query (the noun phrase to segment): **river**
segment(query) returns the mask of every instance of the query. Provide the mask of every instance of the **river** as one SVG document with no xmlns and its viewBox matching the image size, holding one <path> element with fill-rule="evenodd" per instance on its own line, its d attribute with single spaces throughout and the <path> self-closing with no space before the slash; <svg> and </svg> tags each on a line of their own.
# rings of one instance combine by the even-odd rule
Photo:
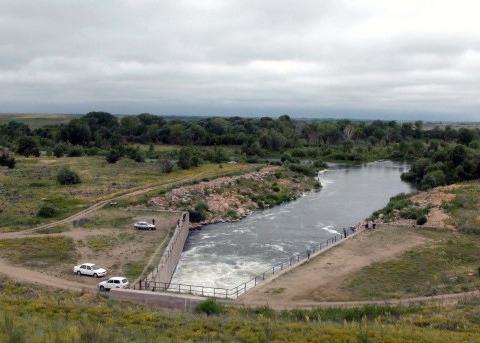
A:
<svg viewBox="0 0 480 343">
<path fill-rule="evenodd" d="M 329 238 L 342 228 L 354 225 L 370 215 L 374 211 L 385 206 L 391 196 L 403 192 L 411 192 L 414 188 L 400 179 L 400 174 L 409 167 L 405 164 L 401 164 L 388 161 L 384 161 L 355 166 L 331 165 L 328 170 L 319 173 L 319 179 L 323 187 L 320 191 L 308 193 L 295 201 L 268 209 L 257 211 L 243 220 L 236 222 L 207 225 L 200 230 L 191 232 L 188 239 L 171 283 L 177 283 L 229 288 L 251 279 L 254 275 L 262 272 L 278 262 L 287 259 L 293 254 L 305 251 L 309 246 Z"/>
</svg>

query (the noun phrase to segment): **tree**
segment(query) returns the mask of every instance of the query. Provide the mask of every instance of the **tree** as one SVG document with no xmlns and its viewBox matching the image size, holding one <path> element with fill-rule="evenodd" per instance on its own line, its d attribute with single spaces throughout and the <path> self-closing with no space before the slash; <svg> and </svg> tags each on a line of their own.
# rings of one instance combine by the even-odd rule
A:
<svg viewBox="0 0 480 343">
<path fill-rule="evenodd" d="M 63 140 L 68 142 L 74 145 L 88 145 L 88 144 L 92 138 L 92 132 L 93 132 L 85 121 L 81 119 L 73 119 L 62 129 L 61 134 Z"/>
<path fill-rule="evenodd" d="M 33 137 L 29 136 L 21 136 L 18 141 L 17 152 L 22 155 L 26 157 L 30 156 L 31 155 L 36 157 L 40 157 L 40 152 L 38 148 L 37 144 Z"/>
<path fill-rule="evenodd" d="M 458 140 L 461 144 L 468 145 L 474 138 L 474 133 L 470 130 L 465 128 L 461 128 L 458 132 Z"/>
<path fill-rule="evenodd" d="M 57 180 L 60 184 L 65 185 L 70 185 L 77 184 L 81 182 L 81 180 L 77 173 L 71 170 L 67 167 L 63 167 L 58 171 L 57 176 Z"/>
<path fill-rule="evenodd" d="M 466 156 L 466 150 L 464 146 L 462 145 L 456 145 L 452 151 L 451 152 L 451 159 L 455 167 L 461 164 L 464 160 Z"/>
</svg>

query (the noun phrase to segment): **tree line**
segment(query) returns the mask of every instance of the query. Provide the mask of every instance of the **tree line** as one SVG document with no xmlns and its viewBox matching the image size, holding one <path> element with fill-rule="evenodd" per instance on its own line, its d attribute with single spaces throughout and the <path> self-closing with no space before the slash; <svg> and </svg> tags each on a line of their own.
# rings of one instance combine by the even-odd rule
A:
<svg viewBox="0 0 480 343">
<path fill-rule="evenodd" d="M 480 130 L 476 128 L 456 128 L 449 126 L 426 129 L 422 121 L 410 122 L 385 121 L 315 120 L 299 120 L 283 115 L 275 119 L 269 117 L 253 118 L 231 117 L 188 118 L 184 119 L 166 118 L 146 113 L 119 117 L 106 112 L 91 112 L 81 117 L 73 119 L 67 124 L 50 125 L 31 130 L 28 125 L 14 121 L 0 125 L 0 146 L 7 147 L 0 154 L 0 164 L 14 167 L 11 151 L 26 156 L 39 156 L 42 149 L 58 157 L 103 154 L 110 163 L 114 163 L 120 158 L 125 156 L 142 163 L 146 155 L 163 159 L 163 168 L 170 169 L 168 157 L 156 156 L 152 150 L 144 152 L 132 147 L 132 143 L 149 144 L 168 144 L 184 146 L 176 152 L 176 156 L 169 156 L 179 160 L 179 167 L 186 168 L 197 165 L 202 160 L 221 162 L 230 158 L 222 148 L 202 150 L 201 146 L 235 146 L 246 161 L 254 161 L 273 154 L 281 155 L 284 162 L 291 163 L 295 159 L 310 159 L 328 161 L 345 161 L 358 162 L 382 158 L 413 161 L 412 169 L 402 177 L 425 188 L 480 177 Z"/>
</svg>

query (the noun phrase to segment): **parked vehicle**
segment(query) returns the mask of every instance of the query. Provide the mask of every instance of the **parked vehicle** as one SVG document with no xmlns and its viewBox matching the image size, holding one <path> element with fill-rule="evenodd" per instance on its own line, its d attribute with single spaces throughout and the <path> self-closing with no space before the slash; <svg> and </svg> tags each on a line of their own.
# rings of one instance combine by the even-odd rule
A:
<svg viewBox="0 0 480 343">
<path fill-rule="evenodd" d="M 112 289 L 113 288 L 122 288 L 124 289 L 129 288 L 129 281 L 124 277 L 112 277 L 107 280 L 103 281 L 98 284 L 98 287 L 100 291 L 108 291 Z"/>
<path fill-rule="evenodd" d="M 107 275 L 107 270 L 103 268 L 99 267 L 92 263 L 83 263 L 85 264 L 78 265 L 73 268 L 73 272 L 79 276 L 83 275 L 97 277 L 102 277 Z"/>
<path fill-rule="evenodd" d="M 153 224 L 149 223 L 145 221 L 139 221 L 134 224 L 134 228 L 138 230 L 156 230 L 156 226 Z"/>
</svg>

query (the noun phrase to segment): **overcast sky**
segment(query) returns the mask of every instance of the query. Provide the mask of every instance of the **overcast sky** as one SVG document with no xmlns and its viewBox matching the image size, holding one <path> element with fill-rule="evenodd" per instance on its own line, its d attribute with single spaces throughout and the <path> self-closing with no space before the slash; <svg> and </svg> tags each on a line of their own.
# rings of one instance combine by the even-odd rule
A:
<svg viewBox="0 0 480 343">
<path fill-rule="evenodd" d="M 96 109 L 119 113 L 136 113 L 216 115 L 271 115 L 287 113 L 296 116 L 329 117 L 462 120 L 480 120 L 480 0 L 353 1 L 331 0 L 174 0 L 170 1 L 124 0 L 0 0 L 0 112 L 57 112 L 80 113 Z"/>
</svg>

